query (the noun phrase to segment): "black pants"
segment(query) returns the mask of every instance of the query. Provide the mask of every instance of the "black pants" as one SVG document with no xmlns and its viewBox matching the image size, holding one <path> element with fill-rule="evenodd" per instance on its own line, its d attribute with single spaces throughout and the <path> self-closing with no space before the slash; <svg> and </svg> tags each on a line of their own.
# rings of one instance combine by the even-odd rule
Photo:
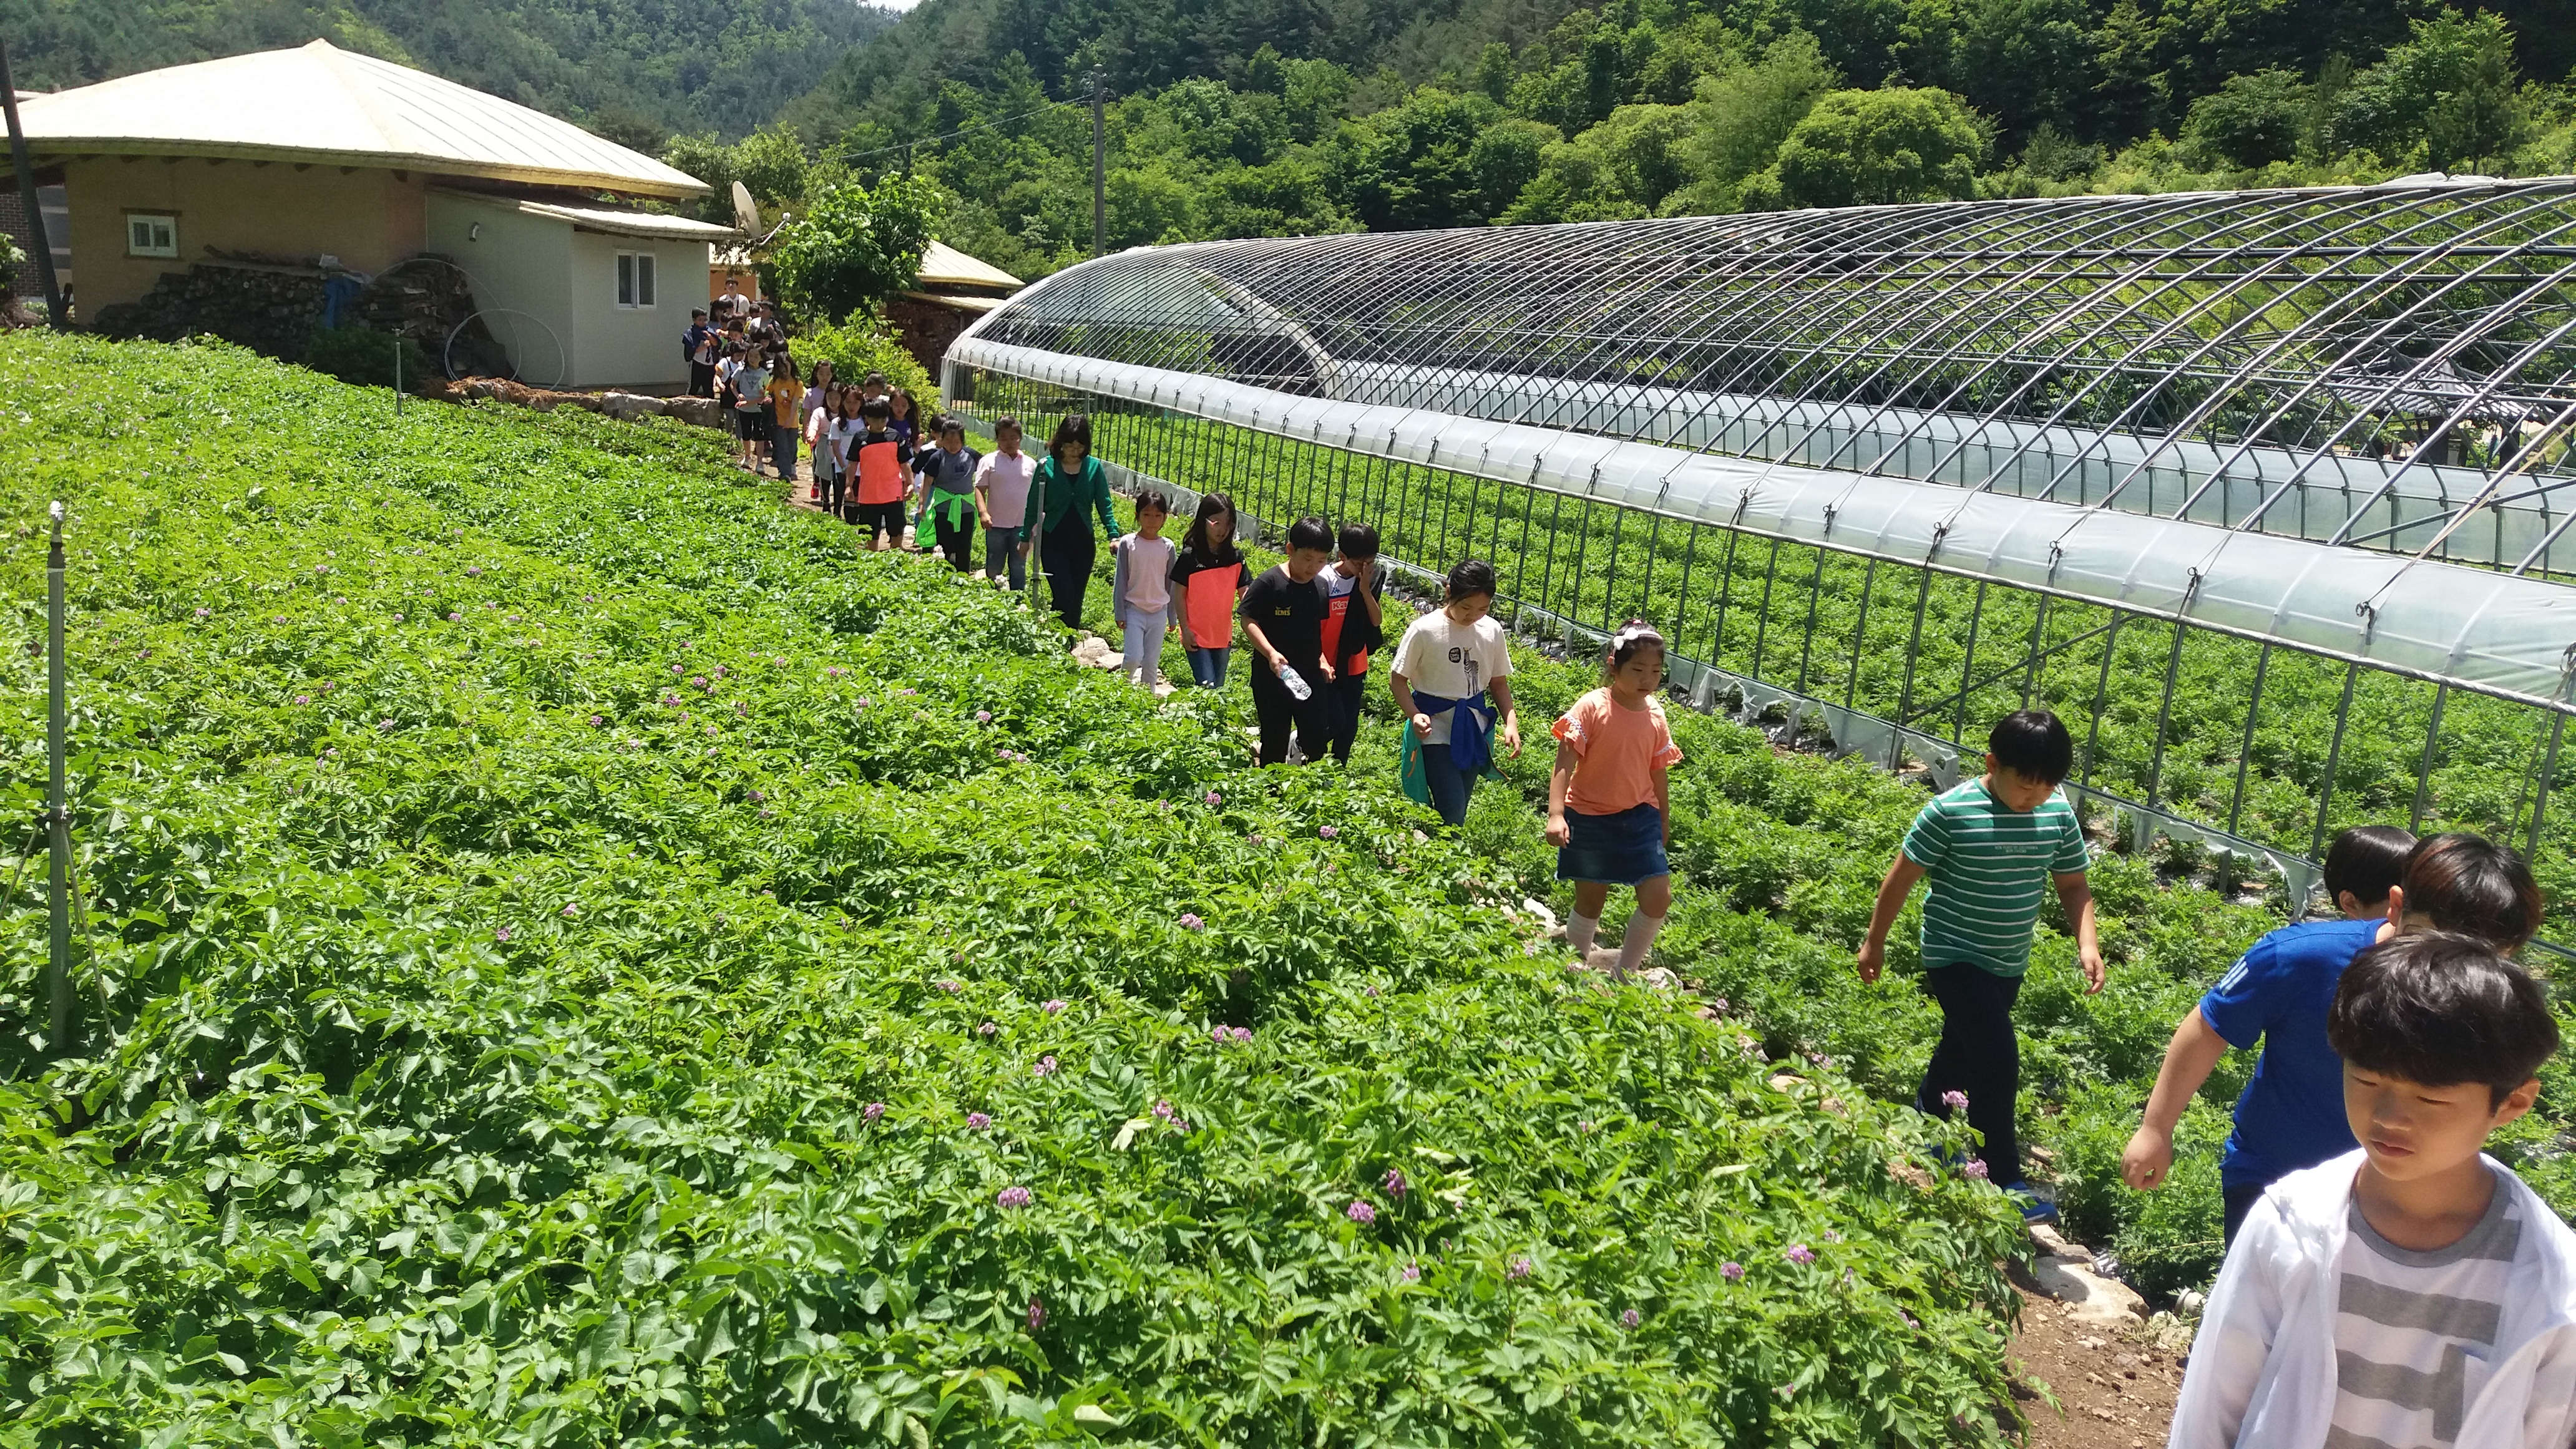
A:
<svg viewBox="0 0 2576 1449">
<path fill-rule="evenodd" d="M 937 548 L 956 571 L 962 573 L 968 571 L 975 526 L 971 516 L 954 523 L 950 522 L 949 511 L 944 508 L 933 508 Z"/>
<path fill-rule="evenodd" d="M 2259 1202 L 2269 1185 L 2264 1183 L 2223 1184 L 2222 1192 L 2224 1208 L 2223 1231 L 2224 1248 L 2231 1248 L 2253 1206 Z"/>
<path fill-rule="evenodd" d="M 1096 543 L 1087 521 L 1068 513 L 1062 524 L 1041 536 L 1039 552 L 1050 593 L 1051 606 L 1067 628 L 1080 629 L 1084 602 L 1096 556 Z"/>
<path fill-rule="evenodd" d="M 1259 729 L 1259 763 L 1264 766 L 1286 763 L 1291 730 L 1303 738 L 1303 748 L 1310 763 L 1321 757 L 1327 733 L 1326 719 L 1331 686 L 1321 684 L 1317 660 L 1288 661 L 1308 682 L 1313 691 L 1307 700 L 1297 701 L 1264 658 L 1256 657 L 1249 661 L 1248 673 Z"/>
<path fill-rule="evenodd" d="M 690 378 L 688 395 L 692 397 L 712 397 L 714 393 L 714 365 L 691 362 L 690 367 Z"/>
<path fill-rule="evenodd" d="M 1918 1092 L 1917 1108 L 1945 1119 L 1951 1115 L 1940 1099 L 1945 1091 L 1965 1092 L 1969 1125 L 1983 1138 L 1982 1156 L 1992 1182 L 2000 1187 L 2023 1181 L 2015 1118 L 2018 1089 L 2018 1042 L 2010 1013 L 2022 983 L 2019 977 L 2002 977 L 1969 963 L 1926 968 L 1921 978 L 1922 987 L 1943 1009 L 1943 1030 Z"/>
<path fill-rule="evenodd" d="M 1318 695 L 1325 705 L 1322 740 L 1305 739 L 1301 744 L 1311 757 L 1319 757 L 1328 749 L 1336 763 L 1347 764 L 1354 745 L 1369 680 L 1369 675 L 1342 673 L 1329 684 L 1317 683 Z"/>
<path fill-rule="evenodd" d="M 842 511 L 845 498 L 845 479 L 843 474 L 834 473 L 821 476 L 819 483 L 819 502 L 822 507 L 837 514 Z"/>
</svg>

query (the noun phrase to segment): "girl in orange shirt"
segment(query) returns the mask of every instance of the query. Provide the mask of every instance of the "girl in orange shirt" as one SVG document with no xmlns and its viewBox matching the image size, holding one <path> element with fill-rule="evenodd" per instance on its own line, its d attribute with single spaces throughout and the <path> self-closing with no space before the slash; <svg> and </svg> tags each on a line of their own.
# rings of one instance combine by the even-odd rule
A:
<svg viewBox="0 0 2576 1449">
<path fill-rule="evenodd" d="M 1547 840 L 1559 847 L 1558 878 L 1575 883 L 1575 902 L 1566 937 L 1579 956 L 1588 956 L 1610 889 L 1621 884 L 1635 888 L 1636 910 L 1627 924 L 1612 975 L 1620 981 L 1640 967 L 1671 906 L 1668 768 L 1682 758 L 1657 695 L 1664 673 L 1665 642 L 1653 625 L 1632 618 L 1614 634 L 1604 654 L 1603 685 L 1578 699 L 1552 727 L 1560 747 L 1549 787 Z"/>
</svg>

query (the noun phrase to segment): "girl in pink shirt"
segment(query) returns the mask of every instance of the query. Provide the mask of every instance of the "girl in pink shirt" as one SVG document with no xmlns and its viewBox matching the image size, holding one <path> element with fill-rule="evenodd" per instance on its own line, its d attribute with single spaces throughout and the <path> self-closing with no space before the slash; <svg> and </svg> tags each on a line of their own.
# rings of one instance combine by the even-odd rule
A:
<svg viewBox="0 0 2576 1449">
<path fill-rule="evenodd" d="M 1576 884 L 1568 940 L 1580 957 L 1588 954 L 1610 891 L 1615 884 L 1634 887 L 1637 906 L 1625 930 L 1612 976 L 1621 981 L 1640 967 L 1670 908 L 1668 768 L 1681 759 L 1657 694 L 1664 672 L 1665 642 L 1653 625 L 1631 619 L 1614 634 L 1604 654 L 1603 685 L 1578 699 L 1552 727 L 1560 746 L 1549 789 L 1547 839 L 1559 848 L 1558 878 Z"/>
</svg>

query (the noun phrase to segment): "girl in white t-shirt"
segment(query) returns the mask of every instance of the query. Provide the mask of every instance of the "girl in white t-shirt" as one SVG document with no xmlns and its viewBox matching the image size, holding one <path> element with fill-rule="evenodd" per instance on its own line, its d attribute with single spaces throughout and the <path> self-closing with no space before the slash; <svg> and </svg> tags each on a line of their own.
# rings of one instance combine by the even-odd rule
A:
<svg viewBox="0 0 2576 1449">
<path fill-rule="evenodd" d="M 1501 742 L 1516 758 L 1522 745 L 1508 677 L 1512 671 L 1505 634 L 1489 614 L 1498 579 L 1491 563 L 1469 559 L 1448 572 L 1444 607 L 1415 620 L 1398 644 L 1389 684 L 1399 712 L 1409 720 L 1419 746 L 1431 803 L 1449 826 L 1463 825 L 1476 779 L 1490 765 L 1491 753 L 1485 730 L 1496 727 Z"/>
<path fill-rule="evenodd" d="M 1169 499 L 1158 490 L 1148 489 L 1136 498 L 1135 531 L 1114 541 L 1113 601 L 1115 618 L 1123 632 L 1122 672 L 1141 688 L 1152 690 L 1161 682 L 1160 657 L 1165 639 L 1174 622 L 1170 578 L 1175 545 L 1161 533 L 1169 515 Z"/>
</svg>

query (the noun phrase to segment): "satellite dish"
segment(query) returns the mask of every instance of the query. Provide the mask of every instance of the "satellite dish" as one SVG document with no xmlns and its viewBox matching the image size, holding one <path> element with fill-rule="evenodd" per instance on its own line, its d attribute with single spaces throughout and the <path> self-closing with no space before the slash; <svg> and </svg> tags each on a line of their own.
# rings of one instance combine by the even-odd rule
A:
<svg viewBox="0 0 2576 1449">
<path fill-rule="evenodd" d="M 761 229 L 760 214 L 752 195 L 741 181 L 732 182 L 731 192 L 737 228 L 747 234 L 757 234 Z"/>
</svg>

